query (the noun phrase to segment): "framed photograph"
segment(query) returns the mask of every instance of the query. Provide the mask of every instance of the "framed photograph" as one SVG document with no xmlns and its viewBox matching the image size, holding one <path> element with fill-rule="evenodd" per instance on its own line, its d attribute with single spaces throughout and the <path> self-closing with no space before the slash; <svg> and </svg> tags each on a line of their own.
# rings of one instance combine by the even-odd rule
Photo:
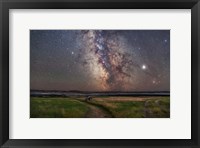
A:
<svg viewBox="0 0 200 148">
<path fill-rule="evenodd" d="M 1 36 L 0 42 L 1 48 L 1 74 L 0 119 L 1 147 L 73 147 L 152 147 L 156 146 L 163 147 L 200 147 L 200 129 L 199 125 L 200 107 L 198 90 L 199 78 L 198 74 L 199 68 L 199 19 L 200 4 L 198 0 L 189 0 L 175 1 L 170 0 L 160 1 L 154 0 L 148 1 L 144 0 L 86 1 L 77 1 L 73 2 L 68 0 L 61 1 L 49 0 L 1 0 L 0 6 L 1 14 L 0 22 Z"/>
</svg>

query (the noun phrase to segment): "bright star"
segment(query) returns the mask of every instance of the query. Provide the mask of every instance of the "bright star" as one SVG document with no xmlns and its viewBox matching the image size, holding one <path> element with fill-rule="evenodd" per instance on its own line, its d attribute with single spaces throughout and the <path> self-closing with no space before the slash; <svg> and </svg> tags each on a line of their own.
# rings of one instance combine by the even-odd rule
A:
<svg viewBox="0 0 200 148">
<path fill-rule="evenodd" d="M 71 54 L 73 55 L 74 53 L 72 50 Z"/>
<path fill-rule="evenodd" d="M 141 69 L 142 67 L 142 70 L 145 70 L 147 68 L 146 65 L 142 65 Z"/>
</svg>

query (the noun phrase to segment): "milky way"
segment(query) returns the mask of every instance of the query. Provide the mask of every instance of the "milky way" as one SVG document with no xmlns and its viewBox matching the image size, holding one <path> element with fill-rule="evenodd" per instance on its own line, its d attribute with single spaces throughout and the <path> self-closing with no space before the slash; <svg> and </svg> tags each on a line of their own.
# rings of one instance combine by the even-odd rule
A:
<svg viewBox="0 0 200 148">
<path fill-rule="evenodd" d="M 86 46 L 83 51 L 84 55 L 86 55 L 82 58 L 86 61 L 83 62 L 85 67 L 89 66 L 90 70 L 90 71 L 99 83 L 101 88 L 104 90 L 118 90 L 122 89 L 126 90 L 126 86 L 130 83 L 126 81 L 131 81 L 130 76 L 131 78 L 130 70 L 133 66 L 133 62 L 129 55 L 123 51 L 123 47 L 120 46 L 119 41 L 120 43 L 119 38 L 115 32 L 98 30 L 91 30 L 89 31 L 83 31 L 83 39 L 86 44 Z M 88 64 L 88 61 L 87 57 L 91 57 L 89 58 L 92 59 Z"/>
<path fill-rule="evenodd" d="M 170 31 L 166 30 L 88 30 L 33 30 L 30 32 L 31 44 L 30 48 L 31 52 L 31 89 L 54 90 L 75 90 L 98 91 L 168 91 L 170 83 Z"/>
</svg>

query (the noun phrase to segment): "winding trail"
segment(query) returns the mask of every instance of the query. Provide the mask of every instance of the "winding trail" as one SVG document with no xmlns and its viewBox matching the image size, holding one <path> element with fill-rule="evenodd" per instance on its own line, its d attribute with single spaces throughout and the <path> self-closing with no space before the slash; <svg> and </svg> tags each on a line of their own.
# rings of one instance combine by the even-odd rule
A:
<svg viewBox="0 0 200 148">
<path fill-rule="evenodd" d="M 85 118 L 111 118 L 113 117 L 111 113 L 104 109 L 104 108 L 94 104 L 90 102 L 78 100 L 79 101 L 83 103 L 89 107 L 89 109 L 87 113 L 86 114 Z"/>
</svg>

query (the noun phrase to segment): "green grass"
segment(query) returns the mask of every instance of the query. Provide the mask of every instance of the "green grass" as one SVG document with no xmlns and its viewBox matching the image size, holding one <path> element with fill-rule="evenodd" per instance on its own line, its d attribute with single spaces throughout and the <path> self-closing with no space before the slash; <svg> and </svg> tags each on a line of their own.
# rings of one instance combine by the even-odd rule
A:
<svg viewBox="0 0 200 148">
<path fill-rule="evenodd" d="M 93 101 L 93 105 L 94 104 L 100 105 L 108 110 L 109 110 L 114 117 L 119 118 L 169 118 L 170 116 L 170 98 L 168 97 L 147 97 L 143 100 L 145 101 L 105 101 L 99 101 L 97 100 Z"/>
<path fill-rule="evenodd" d="M 85 117 L 86 114 L 88 110 L 88 106 L 76 100 L 68 98 L 45 98 L 33 97 L 35 98 L 31 98 L 30 109 L 30 117 L 33 118 L 81 118 Z"/>
<path fill-rule="evenodd" d="M 96 101 L 92 103 L 98 105 L 100 105 L 101 106 L 110 112 L 112 115 L 113 116 L 117 118 L 139 118 L 143 117 L 143 102 L 138 102 L 128 101 L 124 102 L 112 101 Z"/>
<path fill-rule="evenodd" d="M 143 102 L 118 102 L 120 103 L 116 103 L 117 106 L 118 107 L 113 110 L 115 116 L 121 118 L 140 118 L 144 117 L 143 110 Z"/>
<path fill-rule="evenodd" d="M 150 118 L 169 118 L 170 116 L 170 99 L 166 97 L 167 98 L 162 98 L 154 100 L 148 100 L 146 103 L 146 116 Z"/>
<path fill-rule="evenodd" d="M 86 117 L 88 112 L 91 111 L 89 107 L 89 105 L 91 105 L 107 112 L 112 116 L 110 117 L 121 118 L 169 118 L 170 116 L 170 97 L 141 97 L 142 99 L 143 100 L 137 101 L 128 100 L 124 101 L 123 98 L 120 100 L 116 100 L 114 99 L 110 100 L 109 97 L 101 97 L 95 98 L 91 101 L 88 102 L 84 101 L 84 97 L 80 98 L 48 98 L 36 97 L 32 97 L 31 100 L 30 107 L 31 105 L 30 117 L 33 118 L 82 118 Z"/>
</svg>

